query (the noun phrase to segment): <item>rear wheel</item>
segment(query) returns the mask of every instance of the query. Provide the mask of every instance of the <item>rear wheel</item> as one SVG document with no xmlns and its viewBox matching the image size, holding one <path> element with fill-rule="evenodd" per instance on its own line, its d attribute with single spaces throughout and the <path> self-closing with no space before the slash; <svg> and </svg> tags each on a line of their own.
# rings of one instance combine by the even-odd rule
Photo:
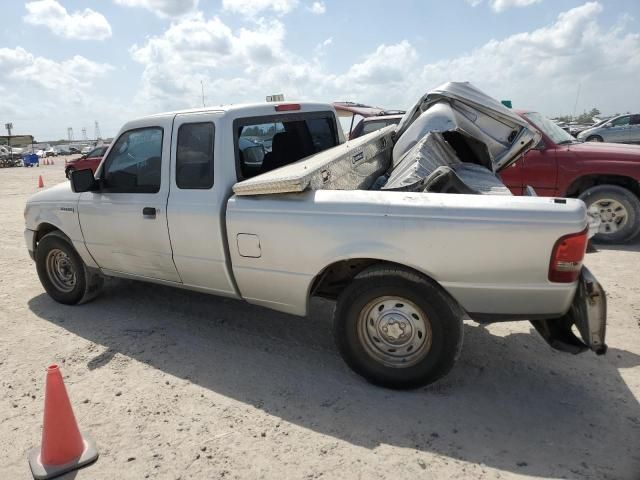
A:
<svg viewBox="0 0 640 480">
<path fill-rule="evenodd" d="M 461 309 L 439 287 L 412 271 L 394 266 L 374 266 L 359 274 L 338 298 L 334 321 L 334 334 L 338 348 L 347 364 L 356 372 L 372 383 L 389 388 L 414 388 L 433 383 L 451 370 L 461 350 L 463 333 Z"/>
<path fill-rule="evenodd" d="M 598 232 L 594 237 L 594 241 L 601 243 L 608 243 L 612 244 L 629 242 L 640 233 L 640 200 L 631 191 L 616 185 L 598 185 L 588 189 L 579 196 L 585 203 L 589 212 L 600 217 L 600 226 Z"/>
<path fill-rule="evenodd" d="M 71 244 L 68 238 L 58 230 L 44 236 L 37 245 L 36 254 L 36 267 L 41 283 L 49 295 L 59 303 L 68 304 L 76 304 L 88 301 L 96 296 L 102 286 L 103 280 L 100 275 L 89 272 L 84 263 Z"/>
<path fill-rule="evenodd" d="M 603 138 L 601 136 L 597 135 L 591 135 L 585 140 L 588 142 L 603 142 Z"/>
</svg>

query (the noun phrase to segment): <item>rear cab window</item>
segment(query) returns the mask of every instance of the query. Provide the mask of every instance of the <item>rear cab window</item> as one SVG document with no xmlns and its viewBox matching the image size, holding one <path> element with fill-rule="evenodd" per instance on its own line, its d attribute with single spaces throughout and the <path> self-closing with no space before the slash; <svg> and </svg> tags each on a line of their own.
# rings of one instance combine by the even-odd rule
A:
<svg viewBox="0 0 640 480">
<path fill-rule="evenodd" d="M 246 179 L 292 163 L 338 145 L 339 141 L 335 118 L 333 112 L 319 112 L 266 116 L 235 120 L 234 125 L 236 158 L 238 166 L 238 179 Z"/>
</svg>

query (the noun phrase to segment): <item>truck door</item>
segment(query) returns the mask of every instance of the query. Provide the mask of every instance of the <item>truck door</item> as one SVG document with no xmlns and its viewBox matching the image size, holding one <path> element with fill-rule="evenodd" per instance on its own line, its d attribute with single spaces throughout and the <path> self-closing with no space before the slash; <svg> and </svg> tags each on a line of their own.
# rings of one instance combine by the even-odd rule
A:
<svg viewBox="0 0 640 480">
<path fill-rule="evenodd" d="M 499 175 L 502 181 L 510 190 L 515 195 L 522 195 L 523 191 L 522 168 L 523 162 L 524 164 L 522 154 L 517 160 L 507 167 L 500 171 Z"/>
<path fill-rule="evenodd" d="M 169 190 L 169 156 L 171 136 L 171 118 L 158 120 L 155 124 L 126 131 L 120 135 L 99 170 L 98 176 L 101 187 L 99 191 L 83 193 L 80 197 L 78 208 L 80 223 L 87 248 L 96 262 L 102 269 L 149 278 L 181 282 L 173 261 L 166 219 L 166 207 Z"/>
<path fill-rule="evenodd" d="M 557 188 L 557 167 L 556 148 L 546 146 L 541 144 L 537 147 L 528 151 L 524 156 L 521 162 L 522 178 L 522 183 L 523 189 L 528 185 L 532 186 L 536 192 L 538 196 L 554 196 L 558 195 Z"/>
<path fill-rule="evenodd" d="M 632 136 L 630 123 L 631 121 L 631 115 L 627 115 L 615 119 L 610 122 L 610 127 L 604 129 L 603 134 L 604 141 L 607 142 L 623 143 L 629 141 L 629 138 Z"/>
<path fill-rule="evenodd" d="M 171 165 L 170 172 L 170 192 L 167 207 L 167 218 L 175 264 L 184 284 L 226 296 L 238 297 L 230 271 L 226 251 L 226 230 L 225 221 L 226 201 L 229 194 L 229 184 L 223 180 L 233 171 L 235 176 L 235 164 L 233 153 L 226 156 L 220 154 L 223 143 L 216 139 L 216 112 L 176 114 L 172 131 Z M 223 166 L 217 158 L 223 158 L 229 163 Z"/>
</svg>

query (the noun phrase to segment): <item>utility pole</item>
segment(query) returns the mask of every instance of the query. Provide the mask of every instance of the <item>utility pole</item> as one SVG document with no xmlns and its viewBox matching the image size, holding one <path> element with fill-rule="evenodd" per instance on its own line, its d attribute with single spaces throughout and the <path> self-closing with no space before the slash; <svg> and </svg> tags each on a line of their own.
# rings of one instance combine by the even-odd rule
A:
<svg viewBox="0 0 640 480">
<path fill-rule="evenodd" d="M 574 104 L 573 117 L 575 120 L 576 111 L 579 97 L 580 93 L 581 85 L 581 81 L 578 85 L 578 87 L 575 102 Z"/>
<path fill-rule="evenodd" d="M 13 125 L 12 123 L 8 123 L 4 125 L 8 133 L 8 144 L 10 160 L 10 162 L 13 158 L 11 143 L 11 130 L 13 129 Z"/>
<path fill-rule="evenodd" d="M 205 107 L 205 103 L 204 90 L 203 82 L 201 79 L 201 86 L 202 104 L 203 108 Z"/>
</svg>

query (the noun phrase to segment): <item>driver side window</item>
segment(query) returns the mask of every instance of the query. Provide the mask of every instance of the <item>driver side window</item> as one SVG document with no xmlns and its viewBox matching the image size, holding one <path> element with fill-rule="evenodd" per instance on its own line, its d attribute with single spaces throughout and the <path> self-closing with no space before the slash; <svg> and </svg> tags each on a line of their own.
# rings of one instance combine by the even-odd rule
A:
<svg viewBox="0 0 640 480">
<path fill-rule="evenodd" d="M 102 178 L 103 190 L 108 192 L 121 193 L 156 193 L 160 190 L 163 129 L 159 127 L 149 127 L 129 131 L 121 134 L 106 160 Z"/>
<path fill-rule="evenodd" d="M 615 119 L 610 124 L 614 127 L 624 126 L 629 125 L 630 117 L 631 116 L 626 116 Z"/>
</svg>

